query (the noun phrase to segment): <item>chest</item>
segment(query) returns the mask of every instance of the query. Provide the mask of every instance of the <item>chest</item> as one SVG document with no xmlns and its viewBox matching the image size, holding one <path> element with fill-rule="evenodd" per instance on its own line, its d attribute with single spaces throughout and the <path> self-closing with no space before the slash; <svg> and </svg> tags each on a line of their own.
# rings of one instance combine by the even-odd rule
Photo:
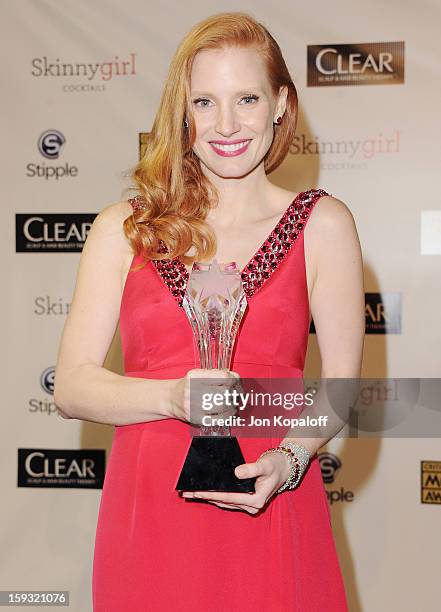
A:
<svg viewBox="0 0 441 612">
<path fill-rule="evenodd" d="M 223 263 L 235 261 L 241 273 L 244 290 L 248 298 L 259 292 L 276 271 L 289 259 L 293 260 L 292 252 L 297 263 L 296 268 L 304 279 L 308 304 L 310 303 L 314 280 L 314 270 L 310 263 L 310 254 L 305 245 L 305 233 L 310 212 L 318 199 L 326 194 L 325 190 L 318 189 L 299 193 L 262 244 L 252 247 L 256 240 L 255 236 L 261 233 L 262 228 L 253 227 L 253 231 L 228 233 L 220 231 L 216 231 L 217 245 L 216 259 Z M 186 265 L 177 257 L 172 259 L 153 260 L 149 263 L 156 271 L 177 302 L 181 306 L 190 272 L 190 266 Z M 126 261 L 122 275 L 122 293 L 126 284 L 127 276 L 132 260 Z"/>
<path fill-rule="evenodd" d="M 191 365 L 196 363 L 193 333 L 184 309 L 180 307 L 185 288 L 187 270 L 169 262 L 159 265 L 149 261 L 143 268 L 129 272 L 122 296 L 120 315 L 120 331 L 126 370 L 131 372 L 152 370 L 162 372 L 177 365 Z M 244 274 L 242 280 L 247 293 L 247 306 L 241 323 L 234 354 L 234 364 L 258 364 L 269 368 L 280 367 L 280 376 L 292 376 L 292 367 L 302 371 L 307 344 L 310 316 L 307 293 L 302 239 L 300 239 L 273 272 L 263 277 L 265 281 L 257 286 L 253 285 L 251 276 Z M 250 369 L 252 376 L 257 375 Z"/>
</svg>

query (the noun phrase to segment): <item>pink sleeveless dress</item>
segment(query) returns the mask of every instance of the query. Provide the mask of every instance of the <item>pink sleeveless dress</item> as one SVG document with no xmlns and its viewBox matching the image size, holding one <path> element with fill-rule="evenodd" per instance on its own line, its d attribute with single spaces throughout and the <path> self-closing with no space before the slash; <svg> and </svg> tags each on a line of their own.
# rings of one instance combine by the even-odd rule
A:
<svg viewBox="0 0 441 612">
<path fill-rule="evenodd" d="M 95 540 L 93 575 L 93 612 L 343 612 L 347 609 L 344 587 L 333 537 L 329 507 L 317 457 L 313 458 L 298 488 L 274 496 L 258 514 L 227 510 L 210 503 L 184 500 L 174 488 L 191 441 L 191 425 L 175 419 L 162 420 L 115 427 L 113 443 L 104 481 Z M 302 378 L 308 339 L 310 319 L 305 267 L 303 231 L 316 201 L 328 193 L 320 188 L 300 193 L 289 206 L 274 229 L 242 272 L 243 286 L 248 298 L 248 305 L 237 338 L 231 368 L 243 377 L 278 378 Z M 151 261 L 138 271 L 129 271 L 123 293 L 120 314 L 120 329 L 126 376 L 154 379 L 180 378 L 196 365 L 191 327 L 181 306 L 188 273 L 181 261 Z M 246 462 L 254 462 L 264 450 L 279 443 L 281 439 L 238 438 Z M 142 262 L 142 257 L 134 256 L 132 266 Z M 133 198 L 131 202 L 135 209 L 140 200 Z"/>
</svg>

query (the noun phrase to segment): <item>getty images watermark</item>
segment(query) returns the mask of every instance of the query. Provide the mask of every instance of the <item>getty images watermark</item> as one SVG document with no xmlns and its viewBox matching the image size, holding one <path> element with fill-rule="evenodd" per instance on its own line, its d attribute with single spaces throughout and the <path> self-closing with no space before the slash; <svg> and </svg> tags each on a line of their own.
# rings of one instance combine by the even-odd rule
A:
<svg viewBox="0 0 441 612">
<path fill-rule="evenodd" d="M 309 415 L 296 418 L 274 413 L 267 417 L 245 412 L 250 406 L 265 406 L 277 410 L 281 407 L 287 413 L 292 410 L 296 410 L 300 406 L 305 407 L 312 406 L 314 402 L 314 393 L 267 393 L 251 391 L 241 392 L 236 389 L 226 389 L 222 392 L 203 392 L 201 399 L 202 410 L 207 412 L 201 418 L 202 425 L 207 426 L 217 425 L 221 426 L 238 427 L 300 427 L 324 427 L 328 422 L 328 415 L 313 416 Z M 242 412 L 245 416 L 232 415 L 223 417 L 216 416 L 216 411 L 218 407 L 231 408 Z"/>
<path fill-rule="evenodd" d="M 300 378 L 190 378 L 190 420 L 194 427 L 224 425 L 229 427 L 232 435 L 246 437 L 272 437 L 277 436 L 310 437 L 441 437 L 441 378 L 383 378 L 379 379 L 337 378 L 304 379 Z"/>
</svg>

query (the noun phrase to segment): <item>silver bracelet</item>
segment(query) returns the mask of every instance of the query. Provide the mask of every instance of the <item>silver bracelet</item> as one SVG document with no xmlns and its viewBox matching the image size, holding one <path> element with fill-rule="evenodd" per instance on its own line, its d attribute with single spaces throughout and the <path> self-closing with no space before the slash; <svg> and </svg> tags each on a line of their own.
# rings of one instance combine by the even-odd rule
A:
<svg viewBox="0 0 441 612">
<path fill-rule="evenodd" d="M 290 471 L 286 480 L 276 492 L 277 494 L 287 490 L 285 489 L 292 490 L 297 486 L 308 465 L 310 458 L 310 453 L 303 445 L 297 442 L 285 442 L 277 447 L 271 448 L 263 452 L 259 458 L 268 453 L 275 452 L 281 452 L 287 456 L 291 463 Z"/>
</svg>

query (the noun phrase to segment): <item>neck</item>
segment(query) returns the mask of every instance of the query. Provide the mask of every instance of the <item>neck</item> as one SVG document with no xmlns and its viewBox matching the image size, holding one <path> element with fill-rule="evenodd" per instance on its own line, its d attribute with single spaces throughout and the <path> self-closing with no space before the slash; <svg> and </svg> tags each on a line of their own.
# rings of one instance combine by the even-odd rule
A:
<svg viewBox="0 0 441 612">
<path fill-rule="evenodd" d="M 240 224 L 246 221 L 252 222 L 264 216 L 268 209 L 268 194 L 271 184 L 264 171 L 263 162 L 251 172 L 245 176 L 238 178 L 223 178 L 204 168 L 205 174 L 218 190 L 219 196 L 218 205 L 209 211 L 206 220 L 217 225 L 227 227 L 232 224 Z"/>
</svg>

